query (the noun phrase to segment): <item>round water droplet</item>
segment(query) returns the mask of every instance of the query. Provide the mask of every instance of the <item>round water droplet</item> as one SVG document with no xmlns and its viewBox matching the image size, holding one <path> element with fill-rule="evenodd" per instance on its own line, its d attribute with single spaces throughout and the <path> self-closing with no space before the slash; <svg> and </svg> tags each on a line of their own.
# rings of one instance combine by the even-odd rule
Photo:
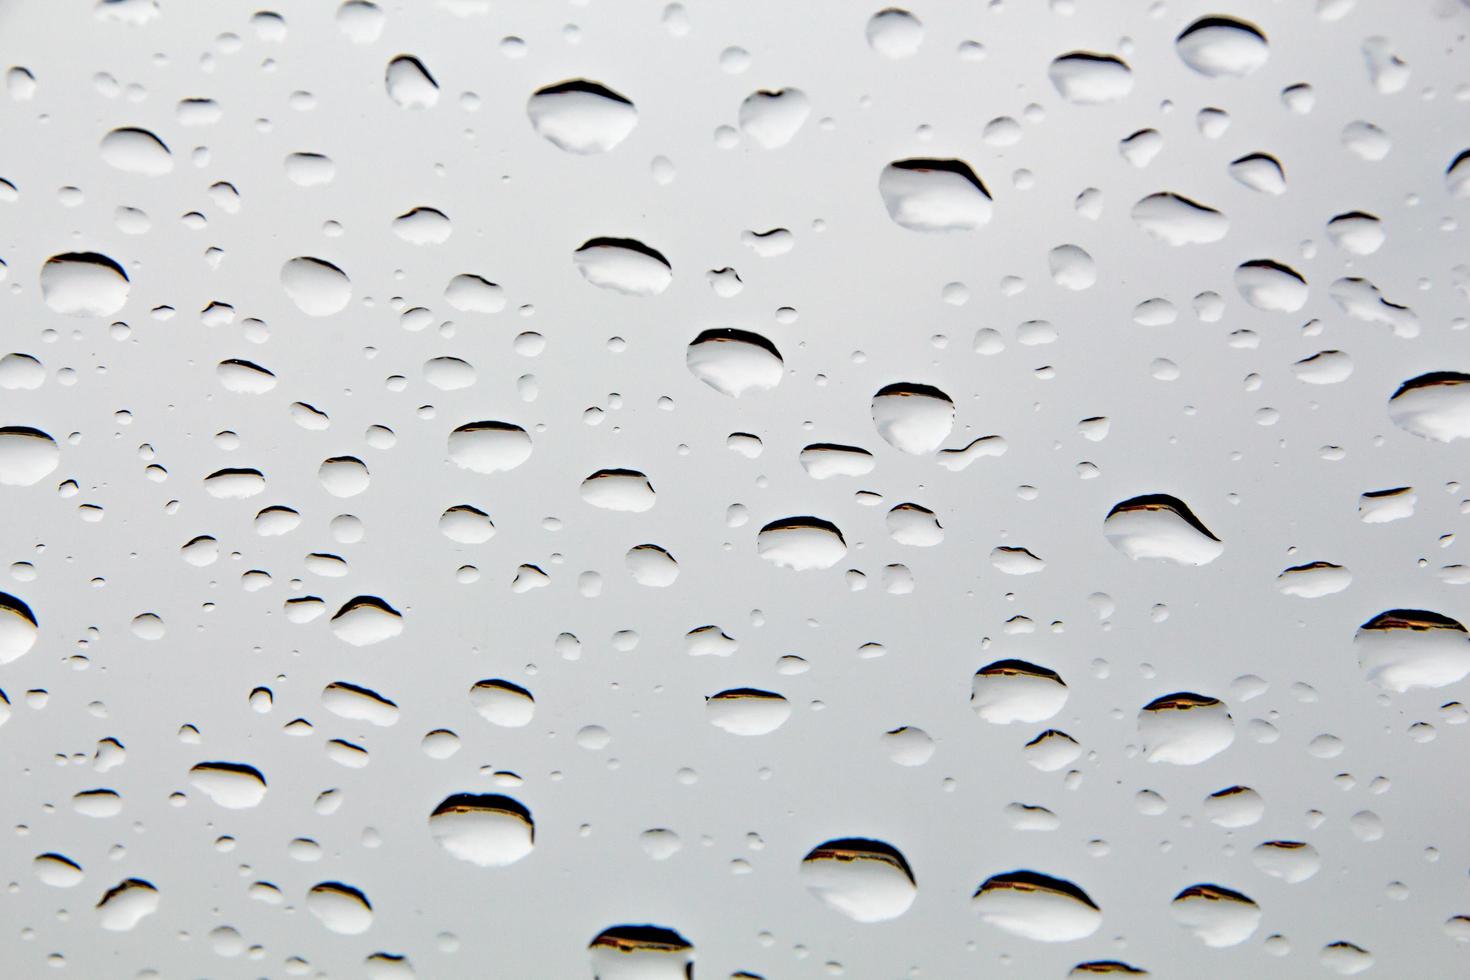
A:
<svg viewBox="0 0 1470 980">
<path fill-rule="evenodd" d="M 301 312 L 314 317 L 328 316 L 339 312 L 347 306 L 352 294 L 351 282 L 341 268 L 325 260 L 312 257 L 299 257 L 288 260 L 281 268 L 280 280 L 287 295 Z"/>
<path fill-rule="evenodd" d="M 0 485 L 13 486 L 32 486 L 56 470 L 60 460 L 60 450 L 54 439 L 40 430 L 22 426 L 0 426 Z"/>
<path fill-rule="evenodd" d="M 532 441 L 527 432 L 519 426 L 510 423 L 495 421 L 479 421 L 459 426 L 448 436 L 448 458 L 458 466 L 477 473 L 490 474 L 512 470 L 524 463 L 532 453 Z"/>
<path fill-rule="evenodd" d="M 1396 609 L 1381 613 L 1359 627 L 1353 642 L 1358 654 L 1358 660 L 1367 680 L 1388 690 L 1400 693 L 1418 688 L 1441 688 L 1455 683 L 1470 675 L 1470 636 L 1460 622 L 1438 613 L 1422 610 Z"/>
<path fill-rule="evenodd" d="M 122 267 L 108 256 L 93 252 L 57 254 L 46 260 L 40 272 L 40 286 L 45 304 L 55 312 L 72 316 L 111 316 L 121 310 L 128 298 L 130 282 Z"/>
<path fill-rule="evenodd" d="M 898 850 L 885 842 L 863 838 L 834 839 L 817 846 L 802 859 L 800 876 L 809 891 L 827 906 L 858 922 L 871 923 L 895 919 L 908 910 L 917 895 L 917 884 L 907 862 Z"/>
<path fill-rule="evenodd" d="M 503 867 L 523 859 L 533 851 L 534 825 L 530 811 L 514 799 L 501 795 L 454 794 L 443 800 L 428 818 L 433 839 L 453 857 L 483 867 Z"/>
<path fill-rule="evenodd" d="M 1235 741 L 1234 723 L 1225 705 L 1217 699 L 1188 692 L 1180 692 L 1155 699 L 1141 710 L 1138 717 L 1138 730 L 1148 762 L 1194 765 L 1204 762 L 1228 748 Z"/>
<path fill-rule="evenodd" d="M 969 231 L 988 223 L 992 214 L 992 200 L 985 186 L 967 163 L 957 159 L 914 158 L 892 162 L 885 167 L 879 176 L 879 191 L 892 221 L 905 228 L 925 232 Z"/>
<path fill-rule="evenodd" d="M 689 345 L 686 352 L 686 365 L 692 374 L 719 392 L 737 398 L 749 391 L 761 391 L 777 387 L 784 373 L 784 362 L 775 345 L 761 335 L 731 328 L 704 330 Z"/>
<path fill-rule="evenodd" d="M 872 399 L 871 415 L 881 437 L 896 449 L 914 455 L 926 455 L 937 450 L 948 437 L 953 427 L 955 407 L 949 396 L 937 388 L 922 384 L 902 382 L 888 385 L 878 391 Z"/>
<path fill-rule="evenodd" d="M 636 126 L 638 114 L 633 101 L 595 81 L 576 79 L 538 89 L 528 101 L 527 112 L 535 131 L 562 150 L 585 155 L 609 151 L 625 140 Z"/>
<path fill-rule="evenodd" d="M 776 693 L 750 688 L 737 688 L 723 691 L 706 699 L 706 715 L 711 724 L 733 734 L 747 736 L 765 735 L 782 726 L 791 715 L 792 709 L 787 699 Z"/>
<path fill-rule="evenodd" d="M 984 921 L 1014 935 L 1041 942 L 1066 942 L 1084 938 L 1093 934 L 1101 924 L 1102 914 L 1099 908 L 1081 888 L 1069 881 L 1026 870 L 1021 870 L 993 876 L 980 885 L 972 898 L 972 907 Z"/>
<path fill-rule="evenodd" d="M 1217 948 L 1233 946 L 1243 942 L 1253 934 L 1263 916 L 1257 904 L 1244 894 L 1214 884 L 1195 884 L 1181 891 L 1170 903 L 1170 913 L 1174 920 L 1207 946 Z"/>
<path fill-rule="evenodd" d="M 1267 39 L 1260 29 L 1250 23 L 1223 16 L 1208 16 L 1195 21 L 1176 38 L 1175 47 L 1181 59 L 1193 70 L 1209 77 L 1243 77 L 1252 73 L 1266 63 L 1269 53 Z"/>
<path fill-rule="evenodd" d="M 757 537 L 757 552 L 760 557 L 780 567 L 799 571 L 831 568 L 847 554 L 846 542 L 836 525 L 817 517 L 803 516 L 774 521 L 762 527 Z"/>
</svg>

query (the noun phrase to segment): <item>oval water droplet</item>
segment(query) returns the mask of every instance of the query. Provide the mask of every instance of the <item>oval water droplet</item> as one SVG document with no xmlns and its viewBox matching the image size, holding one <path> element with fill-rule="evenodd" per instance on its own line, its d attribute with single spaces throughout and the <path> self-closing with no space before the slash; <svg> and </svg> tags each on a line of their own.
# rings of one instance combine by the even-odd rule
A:
<svg viewBox="0 0 1470 980">
<path fill-rule="evenodd" d="M 784 373 L 784 363 L 776 346 L 760 334 L 729 328 L 704 330 L 689 345 L 686 352 L 686 365 L 693 375 L 720 393 L 738 398 L 748 391 L 770 390 L 779 384 Z"/>
<path fill-rule="evenodd" d="M 812 849 L 801 861 L 800 876 L 807 889 L 825 905 L 858 922 L 871 923 L 895 919 L 908 910 L 917 896 L 916 880 L 906 860 L 896 848 L 882 841 L 864 838 L 847 838 L 828 841 Z"/>
<path fill-rule="evenodd" d="M 1109 543 L 1131 559 L 1160 559 L 1184 565 L 1206 565 L 1223 554 L 1224 546 L 1180 499 L 1166 494 L 1150 494 L 1123 501 L 1113 507 L 1104 521 L 1104 533 Z"/>
<path fill-rule="evenodd" d="M 111 316 L 121 310 L 127 301 L 130 288 L 129 278 L 120 265 L 108 256 L 93 252 L 59 254 L 48 258 L 42 267 L 39 279 L 44 303 L 55 312 L 72 316 Z"/>
<path fill-rule="evenodd" d="M 449 435 L 447 445 L 448 458 L 460 468 L 483 474 L 491 474 L 513 470 L 529 459 L 533 448 L 529 434 L 521 426 L 499 421 L 480 421 L 461 425 Z"/>
<path fill-rule="evenodd" d="M 1470 635 L 1459 621 L 1436 612 L 1408 609 L 1394 609 L 1379 614 L 1360 626 L 1353 641 L 1358 653 L 1358 660 L 1367 680 L 1385 689 L 1400 693 L 1418 688 L 1441 688 L 1455 683 L 1470 675 Z"/>
<path fill-rule="evenodd" d="M 429 818 L 430 831 L 435 841 L 453 857 L 483 867 L 503 867 L 521 860 L 532 852 L 534 843 L 534 823 L 530 811 L 518 801 L 506 796 L 461 793 L 449 796 L 438 804 Z"/>
<path fill-rule="evenodd" d="M 1019 870 L 993 876 L 980 885 L 972 898 L 972 907 L 985 922 L 1014 935 L 1041 942 L 1065 942 L 1085 938 L 1098 930 L 1102 920 L 1101 910 L 1082 889 L 1070 881 L 1027 870 Z"/>
<path fill-rule="evenodd" d="M 319 258 L 301 256 L 289 260 L 281 267 L 280 280 L 287 295 L 301 312 L 314 317 L 325 317 L 339 312 L 347 306 L 352 294 L 352 286 L 345 272 L 334 264 Z"/>
<path fill-rule="evenodd" d="M 538 89 L 528 101 L 527 112 L 535 131 L 562 150 L 585 155 L 609 151 L 625 140 L 636 126 L 638 114 L 632 101 L 602 84 L 585 79 L 575 79 Z"/>
<path fill-rule="evenodd" d="M 923 232 L 967 231 L 976 229 L 989 222 L 993 213 L 992 200 L 987 189 L 968 163 L 957 159 L 916 158 L 895 161 L 887 165 L 880 174 L 879 191 L 892 221 L 905 228 Z"/>
<path fill-rule="evenodd" d="M 1197 765 L 1221 753 L 1233 743 L 1235 734 L 1233 721 L 1226 706 L 1217 699 L 1189 692 L 1180 692 L 1155 699 L 1141 710 L 1138 717 L 1138 730 L 1148 762 L 1181 765 Z"/>
<path fill-rule="evenodd" d="M 662 293 L 672 281 L 672 270 L 668 261 L 661 253 L 637 240 L 625 238 L 598 237 L 588 240 L 573 253 L 573 260 L 584 279 L 594 285 L 627 295 L 650 296 Z"/>
<path fill-rule="evenodd" d="M 1268 59 L 1269 47 L 1264 33 L 1253 24 L 1225 16 L 1208 16 L 1195 21 L 1176 38 L 1175 47 L 1181 59 L 1193 70 L 1209 77 L 1245 77 L 1260 68 Z"/>
<path fill-rule="evenodd" d="M 938 449 L 949 436 L 954 423 L 955 405 L 951 398 L 937 388 L 919 383 L 900 382 L 888 385 L 878 391 L 872 399 L 871 415 L 881 437 L 894 448 L 913 455 L 926 455 Z"/>
<path fill-rule="evenodd" d="M 831 568 L 847 554 L 847 546 L 844 538 L 837 526 L 825 520 L 809 516 L 800 516 L 774 521 L 764 526 L 757 535 L 757 552 L 760 557 L 778 566 L 799 571 Z"/>
<path fill-rule="evenodd" d="M 1214 884 L 1196 884 L 1182 890 L 1170 903 L 1170 913 L 1174 920 L 1207 946 L 1217 948 L 1233 946 L 1243 942 L 1254 932 L 1260 921 L 1262 914 L 1256 903 L 1244 894 Z"/>
</svg>

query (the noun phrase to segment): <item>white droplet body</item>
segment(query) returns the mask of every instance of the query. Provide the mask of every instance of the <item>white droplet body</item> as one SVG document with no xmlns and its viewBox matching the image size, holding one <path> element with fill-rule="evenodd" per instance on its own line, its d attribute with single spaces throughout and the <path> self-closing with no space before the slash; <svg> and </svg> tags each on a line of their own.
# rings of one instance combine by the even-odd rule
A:
<svg viewBox="0 0 1470 980">
<path fill-rule="evenodd" d="M 1131 210 L 1132 220 L 1146 233 L 1170 245 L 1177 246 L 1212 243 L 1221 240 L 1229 231 L 1229 221 L 1223 213 L 1175 193 L 1164 192 L 1150 195 L 1139 200 Z"/>
<path fill-rule="evenodd" d="M 1387 690 L 1400 693 L 1420 688 L 1441 688 L 1455 683 L 1470 675 L 1470 635 L 1458 621 L 1433 611 L 1399 609 L 1382 613 L 1362 625 L 1353 639 L 1359 662 L 1367 680 Z"/>
<path fill-rule="evenodd" d="M 1240 295 L 1252 306 L 1260 310 L 1272 312 L 1296 312 L 1306 304 L 1309 293 L 1307 282 L 1297 273 L 1288 267 L 1274 261 L 1261 259 L 1251 261 L 1238 266 L 1234 274 L 1234 281 Z"/>
<path fill-rule="evenodd" d="M 448 458 L 460 468 L 483 474 L 492 474 L 512 470 L 524 463 L 531 455 L 533 447 L 529 434 L 518 425 L 498 421 L 483 421 L 461 425 L 448 436 Z"/>
<path fill-rule="evenodd" d="M 777 149 L 791 142 L 810 114 L 810 103 L 803 91 L 793 88 L 784 88 L 776 91 L 763 90 L 752 93 L 741 104 L 738 117 L 739 128 L 746 136 L 764 149 Z"/>
<path fill-rule="evenodd" d="M 190 783 L 216 804 L 227 809 L 248 809 L 259 805 L 267 794 L 267 785 L 260 772 L 253 767 L 239 763 L 205 762 L 194 766 L 190 771 Z"/>
<path fill-rule="evenodd" d="M 691 373 L 706 384 L 723 394 L 738 398 L 748 392 L 770 390 L 778 385 L 784 373 L 784 363 L 778 351 L 770 341 L 757 334 L 728 328 L 701 332 L 689 345 L 686 352 L 686 364 Z"/>
<path fill-rule="evenodd" d="M 441 802 L 429 818 L 430 831 L 435 841 L 454 858 L 482 867 L 504 867 L 521 860 L 532 852 L 534 844 L 534 824 L 529 810 L 513 799 L 499 795 L 455 794 Z"/>
<path fill-rule="evenodd" d="M 580 489 L 581 497 L 587 504 L 607 510 L 636 513 L 647 512 L 656 502 L 655 490 L 644 473 L 630 469 L 605 469 L 596 471 L 583 481 Z"/>
<path fill-rule="evenodd" d="M 1210 77 L 1245 77 L 1262 67 L 1268 59 L 1269 49 L 1265 36 L 1253 25 L 1226 17 L 1213 16 L 1200 19 L 1189 26 L 1176 39 L 1175 46 L 1180 58 L 1194 71 Z"/>
<path fill-rule="evenodd" d="M 160 903 L 160 893 L 151 883 L 131 877 L 121 882 L 106 893 L 97 905 L 99 923 L 103 929 L 114 932 L 131 931 L 146 917 L 156 912 Z"/>
<path fill-rule="evenodd" d="M 1234 723 L 1226 706 L 1217 699 L 1191 693 L 1181 692 L 1156 699 L 1141 710 L 1138 717 L 1138 730 L 1148 762 L 1181 765 L 1198 765 L 1224 751 L 1235 741 Z"/>
<path fill-rule="evenodd" d="M 853 838 L 829 841 L 816 847 L 803 859 L 800 870 L 801 880 L 810 892 L 827 906 L 858 922 L 873 923 L 895 919 L 908 910 L 917 895 L 916 882 L 902 854 L 886 843 L 868 839 Z"/>
<path fill-rule="evenodd" d="M 985 186 L 965 161 L 951 159 L 909 159 L 889 163 L 879 176 L 879 191 L 890 217 L 901 227 L 920 232 L 974 231 L 989 222 L 993 212 L 992 200 Z"/>
<path fill-rule="evenodd" d="M 1285 595 L 1307 598 L 1317 598 L 1338 593 L 1347 588 L 1352 582 L 1352 572 L 1341 566 L 1324 562 L 1314 562 L 1306 565 L 1296 566 L 1286 569 L 1277 578 L 1277 589 Z"/>
<path fill-rule="evenodd" d="M 351 300 L 352 288 L 347 275 L 335 265 L 323 259 L 303 256 L 288 260 L 281 268 L 280 281 L 287 295 L 301 312 L 314 317 L 330 316 L 343 310 Z"/>
<path fill-rule="evenodd" d="M 672 281 L 672 268 L 662 254 L 637 240 L 616 238 L 595 238 L 587 241 L 573 253 L 573 260 L 583 278 L 593 285 L 629 296 L 652 296 L 664 292 Z"/>
<path fill-rule="evenodd" d="M 1054 671 L 1018 660 L 997 661 L 979 671 L 972 678 L 971 708 L 983 719 L 993 724 L 1032 723 L 1046 721 L 1058 713 L 1067 701 L 1068 688 Z"/>
<path fill-rule="evenodd" d="M 913 56 L 922 44 L 924 33 L 921 21 L 909 11 L 896 8 L 887 8 L 876 13 L 868 20 L 865 31 L 868 43 L 873 50 L 884 57 L 892 59 L 900 59 Z"/>
<path fill-rule="evenodd" d="M 366 596 L 358 596 L 344 604 L 331 620 L 331 630 L 336 637 L 354 646 L 369 646 L 388 640 L 401 634 L 403 630 L 403 615 L 379 598 Z"/>
<path fill-rule="evenodd" d="M 475 711 L 486 720 L 501 727 L 522 727 L 530 723 L 535 714 L 535 702 L 530 692 L 510 682 L 502 680 L 481 680 L 470 689 L 470 702 Z"/>
<path fill-rule="evenodd" d="M 1072 882 L 1028 871 L 1018 871 L 992 877 L 983 883 L 972 898 L 972 907 L 985 922 L 1011 934 L 1041 942 L 1068 942 L 1091 936 L 1101 925 L 1102 913 L 1086 894 Z"/>
<path fill-rule="evenodd" d="M 30 651 L 38 638 L 38 626 L 36 618 L 28 605 L 18 598 L 7 593 L 0 592 L 0 664 L 11 663 Z"/>
<path fill-rule="evenodd" d="M 433 107 L 437 102 L 439 95 L 439 85 L 418 58 L 401 54 L 390 62 L 385 72 L 385 84 L 389 97 L 400 107 L 408 109 L 425 109 Z"/>
<path fill-rule="evenodd" d="M 536 132 L 561 149 L 571 153 L 586 155 L 607 152 L 623 142 L 637 125 L 638 111 L 629 99 L 598 83 L 580 79 L 541 88 L 533 94 L 527 104 L 527 113 Z"/>
<path fill-rule="evenodd" d="M 1170 913 L 1174 920 L 1207 946 L 1214 948 L 1222 948 L 1240 944 L 1251 936 L 1259 924 L 1262 914 L 1256 903 L 1243 894 L 1214 885 L 1199 884 L 1185 889 L 1174 898 L 1170 906 Z"/>
<path fill-rule="evenodd" d="M 1426 439 L 1442 442 L 1470 438 L 1470 375 L 1453 372 L 1433 372 L 1404 382 L 1388 401 L 1388 414 L 1393 423 L 1405 431 Z"/>
<path fill-rule="evenodd" d="M 1133 81 L 1132 71 L 1122 60 L 1110 55 L 1078 51 L 1055 58 L 1049 66 L 1048 75 L 1057 91 L 1067 100 L 1077 105 L 1100 105 L 1121 100 L 1131 92 Z"/>
<path fill-rule="evenodd" d="M 792 707 L 787 699 L 773 692 L 747 688 L 725 690 L 706 700 L 706 716 L 712 725 L 732 734 L 746 736 L 755 736 L 767 734 L 781 727 L 791 715 Z"/>
<path fill-rule="evenodd" d="M 44 301 L 49 308 L 64 315 L 105 317 L 114 315 L 122 309 L 128 298 L 130 287 L 129 278 L 117 262 L 99 253 L 61 253 L 46 260 L 40 272 L 40 285 Z"/>
<path fill-rule="evenodd" d="M 360 890 L 338 882 L 322 882 L 312 887 L 307 893 L 305 905 L 314 917 L 332 932 L 345 935 L 357 935 L 365 932 L 371 927 L 373 920 L 373 911 L 367 898 Z"/>
<path fill-rule="evenodd" d="M 143 176 L 156 177 L 169 173 L 173 168 L 172 156 L 168 148 L 159 138 L 149 131 L 137 128 L 118 128 L 103 136 L 100 146 L 102 159 L 111 166 L 123 172 Z"/>
<path fill-rule="evenodd" d="M 836 526 L 822 519 L 811 517 L 792 517 L 765 525 L 757 535 L 757 551 L 760 557 L 778 566 L 798 571 L 826 569 L 832 567 L 846 555 L 847 549 L 845 540 Z"/>
<path fill-rule="evenodd" d="M 60 448 L 52 437 L 38 429 L 19 426 L 0 427 L 0 486 L 32 486 L 56 470 L 60 461 Z"/>
<path fill-rule="evenodd" d="M 1115 506 L 1104 521 L 1104 533 L 1109 543 L 1131 559 L 1160 559 L 1178 564 L 1199 566 L 1212 562 L 1224 552 L 1224 545 L 1203 526 L 1183 502 L 1167 495 L 1155 494 L 1130 499 Z"/>
<path fill-rule="evenodd" d="M 875 395 L 871 404 L 871 415 L 881 437 L 897 450 L 914 455 L 926 455 L 938 449 L 949 436 L 954 423 L 955 405 L 948 395 L 936 388 L 920 384 L 900 383 L 886 386 Z"/>
</svg>

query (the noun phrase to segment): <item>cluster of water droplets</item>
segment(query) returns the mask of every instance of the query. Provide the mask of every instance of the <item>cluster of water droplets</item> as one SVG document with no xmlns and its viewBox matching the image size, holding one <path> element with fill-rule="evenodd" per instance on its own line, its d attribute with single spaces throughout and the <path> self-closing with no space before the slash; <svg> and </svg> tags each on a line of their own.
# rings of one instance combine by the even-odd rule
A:
<svg viewBox="0 0 1470 980">
<path fill-rule="evenodd" d="M 958 10 L 777 9 L 520 10 L 463 0 L 412 9 L 364 0 L 245 13 L 169 0 L 100 0 L 18 15 L 0 183 L 9 350 L 0 353 L 0 490 L 10 503 L 0 621 L 0 736 L 8 746 L 13 836 L 3 848 L 11 974 L 157 977 L 221 969 L 294 976 L 587 976 L 611 980 L 702 977 L 1027 975 L 1454 974 L 1470 944 L 1457 763 L 1470 651 L 1454 523 L 1470 511 L 1457 441 L 1470 438 L 1469 279 L 1461 224 L 1470 205 L 1470 136 L 1423 114 L 1465 118 L 1468 9 L 1453 2 L 1397 15 L 1351 0 L 1206 13 L 1158 2 L 1120 13 L 1067 0 Z"/>
</svg>

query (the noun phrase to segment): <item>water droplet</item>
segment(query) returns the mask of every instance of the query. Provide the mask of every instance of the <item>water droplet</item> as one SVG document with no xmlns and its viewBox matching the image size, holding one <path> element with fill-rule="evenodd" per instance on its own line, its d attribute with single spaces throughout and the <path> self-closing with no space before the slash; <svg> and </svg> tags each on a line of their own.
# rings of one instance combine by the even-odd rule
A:
<svg viewBox="0 0 1470 980">
<path fill-rule="evenodd" d="M 1104 534 L 1112 545 L 1131 559 L 1160 559 L 1184 565 L 1206 565 L 1223 554 L 1224 546 L 1180 499 L 1164 494 L 1151 494 L 1126 500 L 1114 506 L 1104 521 Z"/>
<path fill-rule="evenodd" d="M 980 885 L 972 899 L 972 907 L 985 922 L 1014 935 L 1040 942 L 1066 942 L 1084 938 L 1096 932 L 1102 921 L 1102 911 L 1081 888 L 1069 881 L 1032 871 L 1019 870 L 993 876 Z"/>
<path fill-rule="evenodd" d="M 127 301 L 130 288 L 129 278 L 120 265 L 108 256 L 93 252 L 57 254 L 47 259 L 40 272 L 40 286 L 45 304 L 55 312 L 71 316 L 111 316 L 120 311 Z"/>
<path fill-rule="evenodd" d="M 1233 721 L 1226 706 L 1217 699 L 1188 692 L 1180 692 L 1155 699 L 1141 710 L 1138 717 L 1138 728 L 1148 762 L 1181 765 L 1197 765 L 1221 753 L 1233 743 L 1235 735 Z"/>
<path fill-rule="evenodd" d="M 858 922 L 871 923 L 895 919 L 908 910 L 917 895 L 917 881 L 900 851 L 885 842 L 863 838 L 848 838 L 828 841 L 817 846 L 803 858 L 800 871 L 801 879 L 811 893 L 829 907 Z"/>
<path fill-rule="evenodd" d="M 1181 59 L 1193 70 L 1209 77 L 1245 77 L 1265 64 L 1269 54 L 1267 40 L 1261 30 L 1250 23 L 1223 16 L 1208 16 L 1195 21 L 1176 38 L 1175 47 Z"/>
<path fill-rule="evenodd" d="M 535 131 L 562 150 L 585 155 L 609 151 L 625 140 L 637 124 L 638 114 L 632 101 L 599 83 L 583 79 L 576 79 L 537 89 L 528 102 L 527 111 Z"/>
<path fill-rule="evenodd" d="M 588 240 L 574 252 L 573 259 L 583 278 L 594 285 L 627 295 L 650 296 L 662 293 L 672 281 L 672 270 L 668 261 L 661 253 L 634 239 L 598 237 Z"/>
<path fill-rule="evenodd" d="M 1076 51 L 1057 57 L 1049 66 L 1048 75 L 1054 86 L 1064 99 L 1079 105 L 1098 105 L 1118 101 L 1127 96 L 1133 87 L 1132 72 L 1127 64 L 1115 56 L 1083 51 Z"/>
<path fill-rule="evenodd" d="M 778 385 L 784 373 L 784 362 L 774 344 L 761 335 L 731 328 L 704 330 L 689 345 L 686 352 L 686 365 L 692 374 L 719 392 L 737 398 L 749 391 L 768 390 Z"/>
<path fill-rule="evenodd" d="M 1244 894 L 1214 884 L 1196 884 L 1182 890 L 1170 903 L 1170 913 L 1173 919 L 1207 946 L 1215 948 L 1234 946 L 1245 941 L 1258 927 L 1262 914 L 1256 903 Z"/>
<path fill-rule="evenodd" d="M 882 170 L 879 180 L 880 194 L 892 220 L 902 227 L 921 232 L 967 231 L 976 229 L 989 222 L 993 210 L 991 197 L 985 186 L 967 163 L 957 159 L 925 159 L 915 158 L 892 162 Z"/>
<path fill-rule="evenodd" d="M 514 799 L 501 795 L 481 795 L 460 793 L 449 796 L 436 807 L 428 820 L 433 839 L 453 857 L 483 867 L 504 867 L 525 858 L 533 851 L 534 825 L 530 811 Z"/>
</svg>

